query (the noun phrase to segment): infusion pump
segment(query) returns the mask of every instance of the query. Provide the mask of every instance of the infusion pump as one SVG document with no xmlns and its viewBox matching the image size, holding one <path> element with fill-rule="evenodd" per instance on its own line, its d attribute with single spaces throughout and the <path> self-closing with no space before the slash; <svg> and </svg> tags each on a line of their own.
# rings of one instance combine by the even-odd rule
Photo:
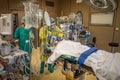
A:
<svg viewBox="0 0 120 80">
<path fill-rule="evenodd" d="M 13 20 L 12 16 L 14 15 L 10 14 L 1 14 L 0 21 L 0 34 L 5 35 L 12 35 L 13 31 L 12 32 L 13 28 L 13 22 L 12 18 Z"/>
<path fill-rule="evenodd" d="M 13 32 L 16 27 L 17 25 L 18 27 L 18 18 L 17 14 L 1 14 L 0 19 L 0 34 L 3 35 L 13 35 Z"/>
</svg>

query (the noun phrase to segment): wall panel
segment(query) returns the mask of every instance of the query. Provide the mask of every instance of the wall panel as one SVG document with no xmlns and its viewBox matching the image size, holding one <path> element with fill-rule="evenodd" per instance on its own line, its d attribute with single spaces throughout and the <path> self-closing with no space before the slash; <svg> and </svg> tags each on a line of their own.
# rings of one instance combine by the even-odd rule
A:
<svg viewBox="0 0 120 80">
<path fill-rule="evenodd" d="M 44 8 L 44 10 L 47 10 L 50 16 L 51 17 L 56 18 L 57 16 L 58 7 L 59 3 L 58 5 L 58 0 L 45 0 L 48 1 L 55 3 L 54 4 L 54 6 L 47 6 L 45 3 Z"/>
<path fill-rule="evenodd" d="M 66 16 L 70 14 L 71 5 L 70 7 L 71 4 L 70 1 L 72 0 L 59 0 L 59 5 L 58 3 L 59 7 L 59 11 L 57 12 L 59 12 L 59 16 L 62 16 L 60 15 L 65 16 Z"/>
<path fill-rule="evenodd" d="M 9 0 L 9 9 L 12 10 L 21 10 L 22 9 L 23 10 L 24 9 L 23 2 L 20 0 Z"/>
<path fill-rule="evenodd" d="M 1 0 L 0 3 L 0 13 L 7 13 L 8 11 L 8 0 Z"/>
</svg>

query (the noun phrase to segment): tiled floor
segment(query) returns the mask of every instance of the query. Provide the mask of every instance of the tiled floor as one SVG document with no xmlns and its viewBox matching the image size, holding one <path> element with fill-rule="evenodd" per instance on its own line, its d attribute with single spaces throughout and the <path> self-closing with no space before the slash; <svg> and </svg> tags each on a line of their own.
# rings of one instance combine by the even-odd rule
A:
<svg viewBox="0 0 120 80">
<path fill-rule="evenodd" d="M 55 69 L 54 73 L 50 73 L 47 69 L 47 67 L 45 67 L 45 70 L 43 74 L 39 74 L 40 69 L 39 71 L 40 67 L 40 51 L 35 49 L 33 49 L 32 57 L 31 64 L 32 62 L 31 68 L 34 74 L 35 72 L 35 75 L 33 76 L 31 76 L 31 80 L 65 80 L 65 78 L 63 74 L 62 76 L 61 70 L 62 66 L 58 66 L 56 70 Z"/>
<path fill-rule="evenodd" d="M 45 69 L 44 73 L 43 74 L 39 74 L 40 64 L 40 51 L 35 49 L 33 49 L 32 58 L 31 64 L 32 62 L 31 68 L 34 74 L 33 76 L 32 74 L 30 80 L 66 80 L 65 77 L 61 72 L 62 65 L 59 65 L 54 72 L 55 73 L 51 73 L 47 70 L 47 66 Z M 85 77 L 84 75 L 84 80 L 96 80 L 94 76 L 93 75 L 89 75 L 86 73 Z M 81 79 L 76 79 L 79 80 L 83 80 Z"/>
</svg>

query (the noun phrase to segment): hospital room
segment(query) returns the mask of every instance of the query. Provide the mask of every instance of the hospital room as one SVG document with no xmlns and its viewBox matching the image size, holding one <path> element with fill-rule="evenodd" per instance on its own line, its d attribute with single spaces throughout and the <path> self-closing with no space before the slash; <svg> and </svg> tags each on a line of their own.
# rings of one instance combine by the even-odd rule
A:
<svg viewBox="0 0 120 80">
<path fill-rule="evenodd" d="M 120 80 L 120 0 L 0 0 L 0 80 Z"/>
</svg>

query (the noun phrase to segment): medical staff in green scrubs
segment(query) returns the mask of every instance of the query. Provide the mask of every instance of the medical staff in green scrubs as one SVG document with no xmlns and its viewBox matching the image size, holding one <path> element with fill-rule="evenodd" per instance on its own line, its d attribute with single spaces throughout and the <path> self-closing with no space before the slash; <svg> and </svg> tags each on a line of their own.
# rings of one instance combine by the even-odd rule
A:
<svg viewBox="0 0 120 80">
<path fill-rule="evenodd" d="M 20 26 L 16 29 L 16 30 L 14 34 L 14 38 L 19 40 L 19 44 L 18 42 L 19 46 L 19 49 L 23 50 L 29 53 L 33 52 L 32 51 L 32 41 L 31 43 L 32 39 L 33 38 L 29 38 L 29 34 L 32 33 L 32 28 L 28 29 L 24 29 L 26 28 L 22 25 Z M 30 40 L 30 44 L 29 42 Z"/>
<path fill-rule="evenodd" d="M 31 55 L 32 51 L 32 40 L 34 37 L 33 33 L 32 28 L 26 29 L 25 26 L 25 17 L 22 17 L 21 22 L 22 24 L 19 26 L 17 28 L 14 33 L 14 37 L 13 35 L 14 39 L 18 39 L 19 40 L 18 45 L 19 45 L 19 49 L 25 51 L 30 55 Z M 27 69 L 30 68 L 30 60 L 27 60 L 27 57 L 26 60 L 27 66 L 29 68 L 26 68 L 25 67 L 25 72 L 26 74 L 30 74 L 30 71 L 31 70 Z"/>
<path fill-rule="evenodd" d="M 19 46 L 19 49 L 23 50 L 29 53 L 33 52 L 32 51 L 32 39 L 34 36 L 33 35 L 32 28 L 26 29 L 25 28 L 25 17 L 22 17 L 21 21 L 22 25 L 17 27 L 17 28 L 14 33 L 14 37 L 13 35 L 14 38 L 19 40 L 19 44 L 18 42 Z M 29 42 L 30 40 L 30 44 Z"/>
</svg>

